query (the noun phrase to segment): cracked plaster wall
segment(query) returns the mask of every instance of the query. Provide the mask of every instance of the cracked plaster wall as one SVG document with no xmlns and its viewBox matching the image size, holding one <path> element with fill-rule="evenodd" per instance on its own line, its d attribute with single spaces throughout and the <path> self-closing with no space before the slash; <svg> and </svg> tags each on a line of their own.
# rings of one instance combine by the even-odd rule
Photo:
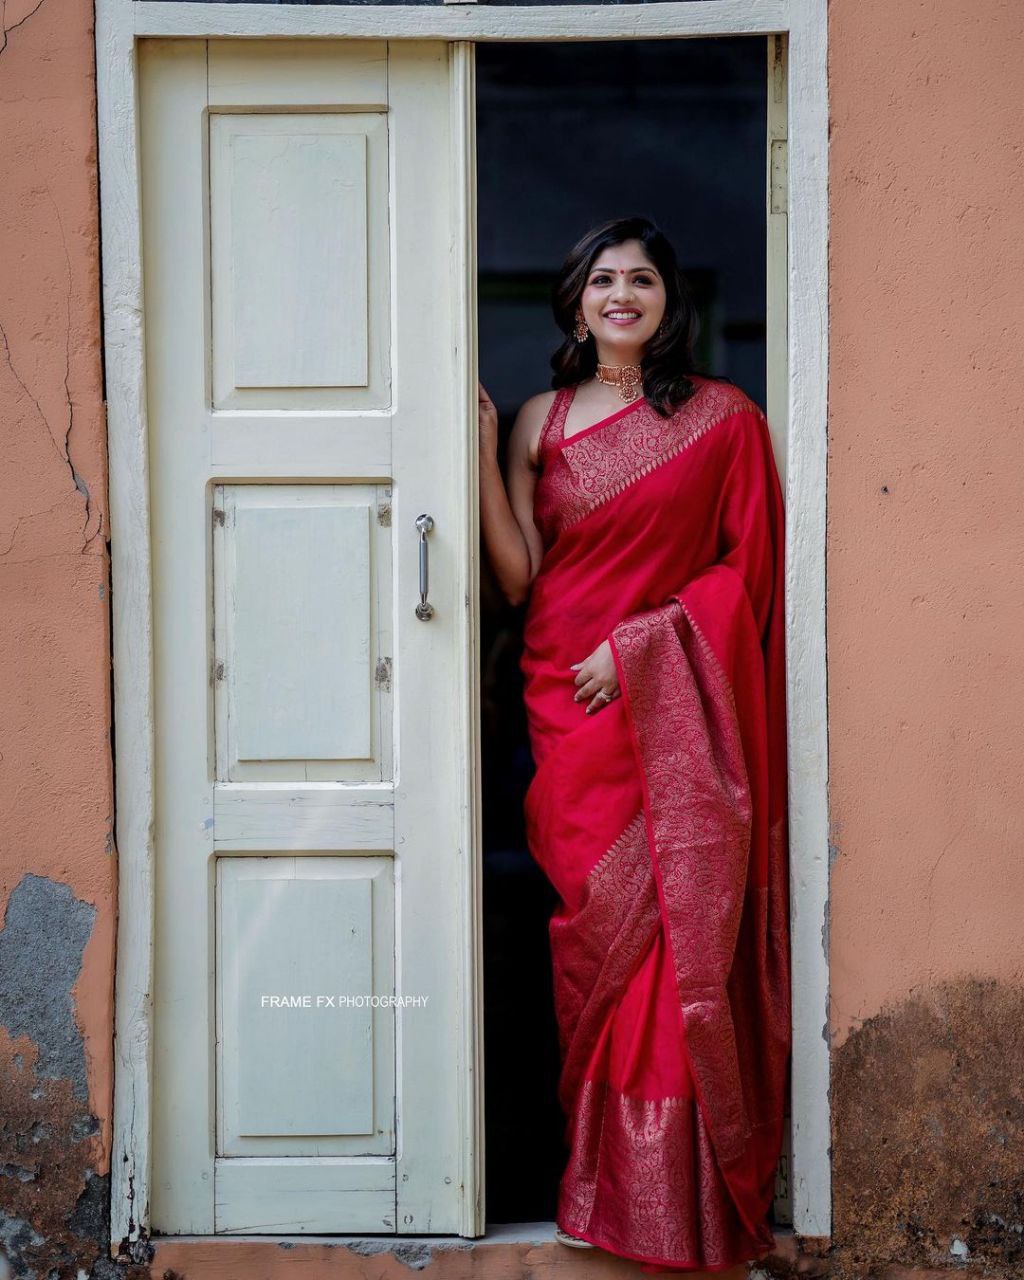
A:
<svg viewBox="0 0 1024 1280">
<path fill-rule="evenodd" d="M 104 421 L 101 385 L 97 194 L 92 7 L 88 0 L 0 0 L 0 592 L 0 1259 L 0 1268 L 15 1276 L 103 1276 L 108 1195 L 115 872 L 110 737 L 109 604 Z"/>
</svg>

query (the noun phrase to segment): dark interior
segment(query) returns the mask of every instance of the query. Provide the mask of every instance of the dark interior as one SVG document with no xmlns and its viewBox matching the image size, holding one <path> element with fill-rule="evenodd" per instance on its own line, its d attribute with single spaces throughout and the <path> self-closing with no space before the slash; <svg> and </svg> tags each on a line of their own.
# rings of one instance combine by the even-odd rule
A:
<svg viewBox="0 0 1024 1280">
<path fill-rule="evenodd" d="M 728 376 L 765 407 L 765 198 L 766 40 L 760 36 L 727 39 L 538 43 L 501 42 L 476 45 L 480 377 L 499 410 L 501 458 L 516 411 L 524 398 L 550 387 L 549 356 L 562 339 L 549 311 L 549 283 L 571 245 L 595 222 L 639 212 L 656 220 L 673 242 L 699 301 L 702 325 L 697 354 L 702 371 Z M 566 1153 L 557 1090 L 559 1061 L 546 927 L 558 898 L 526 847 L 522 802 L 533 771 L 523 708 L 519 659 L 525 606 L 511 607 L 504 600 L 484 560 L 481 583 L 486 1184 L 487 1222 L 552 1221 Z"/>
</svg>

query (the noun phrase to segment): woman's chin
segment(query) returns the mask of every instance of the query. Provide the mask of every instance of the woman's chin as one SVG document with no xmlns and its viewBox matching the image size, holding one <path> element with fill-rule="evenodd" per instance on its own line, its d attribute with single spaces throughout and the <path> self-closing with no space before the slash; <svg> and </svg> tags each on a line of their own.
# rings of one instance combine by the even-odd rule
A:
<svg viewBox="0 0 1024 1280">
<path fill-rule="evenodd" d="M 604 351 L 611 354 L 614 358 L 603 362 L 620 364 L 638 360 L 651 335 L 638 332 L 630 327 L 602 333 L 601 347 Z"/>
</svg>

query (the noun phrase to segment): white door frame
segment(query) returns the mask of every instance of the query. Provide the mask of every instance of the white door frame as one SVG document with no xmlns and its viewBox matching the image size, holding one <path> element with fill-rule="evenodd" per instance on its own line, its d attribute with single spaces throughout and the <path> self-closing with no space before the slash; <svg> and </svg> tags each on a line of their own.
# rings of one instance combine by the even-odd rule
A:
<svg viewBox="0 0 1024 1280">
<path fill-rule="evenodd" d="M 152 1041 L 154 740 L 152 600 L 140 224 L 136 39 L 150 37 L 447 39 L 451 41 L 640 39 L 785 34 L 788 38 L 788 329 L 786 599 L 793 984 L 792 1183 L 794 1231 L 807 1237 L 831 1235 L 831 1193 L 828 1020 L 828 802 L 825 583 L 828 325 L 828 195 L 827 0 L 714 0 L 598 6 L 413 5 L 282 5 L 161 0 L 96 0 L 98 113 L 111 528 L 119 914 L 116 979 L 114 1124 L 111 1181 L 111 1252 L 146 1237 L 149 1229 Z M 462 1155 L 467 1185 L 482 1187 L 483 1142 L 480 965 L 479 796 L 459 796 L 465 840 L 464 1006 L 477 1014 L 464 1033 L 466 1061 Z M 453 48 L 453 73 L 464 94 L 456 108 L 456 182 L 473 182 L 472 110 L 471 44 Z M 477 582 L 476 435 L 467 430 L 462 459 L 469 498 L 462 548 L 469 583 Z M 477 654 L 467 651 L 461 707 L 465 739 L 479 761 Z M 476 410 L 474 334 L 455 342 L 467 424 Z M 476 270 L 467 227 L 461 227 L 452 269 L 468 288 Z M 466 1208 L 464 1235 L 483 1231 L 482 1197 Z"/>
</svg>

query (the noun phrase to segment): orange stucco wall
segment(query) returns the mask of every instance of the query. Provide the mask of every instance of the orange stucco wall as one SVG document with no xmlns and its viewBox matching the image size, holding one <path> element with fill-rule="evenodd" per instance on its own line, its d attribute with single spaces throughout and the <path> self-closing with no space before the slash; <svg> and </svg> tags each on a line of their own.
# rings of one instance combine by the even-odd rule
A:
<svg viewBox="0 0 1024 1280">
<path fill-rule="evenodd" d="M 1017 1082 L 1024 1053 L 1024 949 L 1019 921 L 1024 881 L 1020 730 L 1024 693 L 1024 509 L 1024 398 L 1021 388 L 1024 253 L 1023 21 L 1013 0 L 832 0 L 830 7 L 830 349 L 827 587 L 830 833 L 830 983 L 833 1259 L 859 1274 L 888 1258 L 935 1265 L 984 1265 L 1000 1278 L 1024 1274 L 1020 1224 L 1020 1170 L 1024 1165 L 1024 1111 Z"/>
<path fill-rule="evenodd" d="M 108 552 L 105 439 L 101 375 L 94 63 L 91 0 L 5 0 L 0 48 L 0 525 L 0 1103 L 4 1113 L 0 1137 L 0 1224 L 15 1276 L 30 1262 L 43 1275 L 65 1247 L 86 1267 L 102 1246 L 78 1240 L 70 1227 L 76 1207 L 100 1204 L 109 1162 L 116 867 L 113 847 Z M 38 1247 L 27 1241 L 25 1222 L 45 1243 Z"/>
<path fill-rule="evenodd" d="M 1022 129 L 1024 30 L 1020 5 L 1012 0 L 933 0 L 893 4 L 888 0 L 833 0 L 830 9 L 830 379 L 827 577 L 831 843 L 831 1017 L 837 1044 L 862 1020 L 915 989 L 966 973 L 1020 981 L 1024 962 L 1020 917 L 1024 880 L 1020 721 L 1024 700 L 1024 587 L 1024 393 L 1021 389 L 1024 267 Z"/>
<path fill-rule="evenodd" d="M 1014 1264 L 1008 1243 L 969 1235 L 983 1179 L 993 1214 L 1018 1162 L 1024 1119 L 1000 1082 L 1020 1047 L 1020 904 L 1024 899 L 1018 721 L 1024 700 L 1021 350 L 1024 180 L 1020 115 L 1024 35 L 1018 0 L 831 0 L 829 31 L 831 271 L 828 534 L 828 678 L 832 868 L 830 926 L 835 1233 L 866 1257 L 935 1262 L 956 1230 L 996 1266 Z M 4 446 L 0 483 L 0 816 L 0 957 L 13 965 L 0 983 L 0 1089 L 14 1136 L 0 1166 L 26 1159 L 19 1136 L 54 1129 L 37 1178 L 2 1180 L 0 1219 L 26 1221 L 88 1265 L 99 1251 L 69 1226 L 89 1184 L 102 1217 L 109 1153 L 115 869 L 112 845 L 108 537 L 101 366 L 92 15 L 90 0 L 6 0 L 0 64 L 0 409 Z M 163 1248 L 152 1273 L 222 1274 L 224 1262 Z M 956 1186 L 910 1202 L 899 1170 L 909 1162 L 918 1182 Z M 957 1093 L 965 1069 L 988 1112 Z M 533 1249 L 520 1265 L 566 1269 Z M 273 1271 L 286 1270 L 289 1253 L 273 1250 Z M 80 1050 L 84 1091 L 74 1088 Z M 473 1275 L 500 1271 L 482 1260 Z"/>
<path fill-rule="evenodd" d="M 76 1022 L 86 1041 L 93 1109 L 105 1122 L 108 1112 L 116 875 L 112 831 L 113 820 L 105 426 L 101 376 L 99 243 L 91 2 L 87 0 L 7 0 L 0 66 L 0 232 L 0 419 L 3 429 L 3 464 L 0 468 L 0 699 L 0 831 L 0 911 L 26 873 L 62 882 L 96 911 L 75 993 Z"/>
</svg>

